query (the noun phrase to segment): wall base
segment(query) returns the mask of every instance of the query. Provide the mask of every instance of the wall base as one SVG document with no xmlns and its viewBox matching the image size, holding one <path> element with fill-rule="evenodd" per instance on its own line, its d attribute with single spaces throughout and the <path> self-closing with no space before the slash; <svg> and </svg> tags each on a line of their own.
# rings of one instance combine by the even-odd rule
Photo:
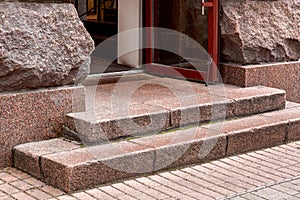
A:
<svg viewBox="0 0 300 200">
<path fill-rule="evenodd" d="M 67 112 L 68 113 L 85 110 L 84 95 L 84 87 L 79 87 L 63 87 L 43 89 L 36 90 L 4 93 L 0 93 L 0 168 L 12 166 L 13 162 L 12 155 L 12 151 L 13 147 L 19 144 L 48 139 L 60 136 L 62 126 L 65 122 Z"/>
<path fill-rule="evenodd" d="M 230 64 L 224 63 L 220 65 L 220 72 L 222 76 L 224 83 L 229 84 L 236 85 L 242 87 L 249 87 L 253 86 L 262 85 L 269 87 L 277 88 L 285 90 L 287 94 L 287 100 L 296 102 L 300 103 L 300 61 L 295 62 L 288 62 L 271 64 L 253 65 L 243 66 L 234 64 Z"/>
</svg>

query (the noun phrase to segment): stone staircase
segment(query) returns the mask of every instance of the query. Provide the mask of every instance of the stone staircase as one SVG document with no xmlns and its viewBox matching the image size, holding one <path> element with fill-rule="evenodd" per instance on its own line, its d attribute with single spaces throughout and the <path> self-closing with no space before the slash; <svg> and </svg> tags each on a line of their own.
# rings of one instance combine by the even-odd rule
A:
<svg viewBox="0 0 300 200">
<path fill-rule="evenodd" d="M 31 174 L 43 181 L 65 191 L 70 192 L 118 180 L 178 167 L 195 163 L 205 162 L 223 157 L 281 144 L 288 141 L 300 139 L 300 104 L 285 101 L 285 91 L 261 86 L 246 88 L 241 88 L 234 86 L 217 84 L 206 87 L 202 84 L 167 78 L 160 78 L 144 74 L 120 77 L 115 83 L 108 82 L 98 85 L 93 85 L 86 83 L 86 112 L 68 114 L 68 120 L 65 125 L 65 132 L 69 139 L 61 138 L 19 145 L 14 148 L 14 161 L 15 167 Z M 73 141 L 69 138 L 74 138 L 81 141 Z"/>
</svg>

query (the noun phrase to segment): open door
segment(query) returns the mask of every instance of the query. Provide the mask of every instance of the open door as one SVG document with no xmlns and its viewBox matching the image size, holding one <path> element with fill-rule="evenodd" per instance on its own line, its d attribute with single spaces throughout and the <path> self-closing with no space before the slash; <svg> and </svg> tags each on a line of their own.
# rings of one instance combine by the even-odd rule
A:
<svg viewBox="0 0 300 200">
<path fill-rule="evenodd" d="M 190 65 L 188 60 L 177 55 L 157 49 L 150 48 L 146 50 L 146 70 L 151 73 L 172 76 L 178 76 L 179 73 L 184 78 L 196 80 L 203 80 L 206 82 L 213 82 L 218 80 L 217 72 L 218 58 L 218 17 L 219 9 L 218 0 L 210 0 L 206 1 L 192 0 L 188 1 L 182 0 L 145 0 L 145 7 L 146 27 L 160 27 L 177 31 L 188 36 L 201 45 L 206 51 L 206 53 L 210 59 L 206 59 L 207 62 L 203 62 L 203 67 L 195 69 Z M 153 31 L 148 31 L 146 35 L 146 39 L 148 43 L 154 43 L 154 44 L 160 40 L 159 35 Z M 200 62 L 202 55 L 194 55 L 190 58 Z M 180 38 L 173 40 L 174 45 L 178 45 L 179 49 L 181 44 Z"/>
<path fill-rule="evenodd" d="M 129 53 L 125 53 L 133 49 L 140 49 L 142 36 L 139 30 L 142 26 L 142 0 L 118 0 L 118 33 L 121 33 L 118 36 L 118 63 L 120 64 L 127 65 L 133 67 L 138 67 L 141 63 L 141 55 L 139 50 L 134 51 Z M 125 33 L 130 30 L 130 35 Z M 124 32 L 125 34 L 121 34 Z"/>
</svg>

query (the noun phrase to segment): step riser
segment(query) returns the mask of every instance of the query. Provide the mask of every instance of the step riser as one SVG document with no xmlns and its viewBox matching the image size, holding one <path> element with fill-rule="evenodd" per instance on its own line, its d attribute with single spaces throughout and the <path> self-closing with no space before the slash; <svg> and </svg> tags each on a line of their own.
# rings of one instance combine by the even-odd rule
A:
<svg viewBox="0 0 300 200">
<path fill-rule="evenodd" d="M 220 134 L 215 126 L 199 128 L 196 134 L 191 130 L 184 130 L 174 137 L 174 133 L 163 135 L 159 135 L 151 139 L 146 137 L 131 141 L 126 141 L 93 147 L 77 149 L 65 152 L 51 153 L 47 153 L 39 155 L 39 159 L 35 159 L 35 166 L 39 166 L 38 173 L 32 171 L 28 168 L 24 169 L 20 168 L 26 165 L 26 161 L 31 155 L 26 152 L 26 148 L 18 147 L 15 148 L 15 156 L 24 158 L 22 159 L 15 159 L 24 164 L 18 164 L 19 168 L 28 172 L 34 175 L 40 174 L 39 178 L 47 183 L 59 188 L 67 192 L 70 192 L 126 178 L 138 176 L 142 174 L 148 174 L 158 170 L 175 168 L 189 164 L 204 162 L 228 156 L 273 146 L 285 143 L 287 140 L 300 139 L 300 109 L 297 109 L 295 113 L 288 117 L 282 116 L 284 120 L 279 119 L 282 113 L 275 114 L 269 117 L 267 113 L 258 118 L 250 117 L 247 121 L 251 122 L 256 120 L 258 124 L 262 123 L 260 119 L 264 119 L 270 123 L 263 125 L 257 125 L 251 128 L 247 128 L 240 130 L 235 130 L 236 127 L 229 128 L 225 126 L 223 134 Z M 212 150 L 202 156 L 207 149 L 211 145 Z M 111 156 L 107 156 L 107 152 L 113 152 Z M 119 155 L 118 151 L 125 152 Z"/>
<path fill-rule="evenodd" d="M 136 136 L 160 132 L 182 126 L 193 124 L 201 124 L 230 118 L 234 118 L 257 114 L 275 110 L 283 109 L 285 106 L 285 94 L 282 93 L 265 96 L 259 96 L 252 98 L 233 100 L 228 100 L 216 102 L 212 104 L 197 105 L 176 109 L 166 110 L 146 115 L 135 117 L 124 118 L 117 120 L 98 122 L 91 123 L 84 120 L 74 118 L 73 116 L 67 116 L 67 121 L 66 126 L 71 130 L 77 133 L 82 142 L 86 144 L 98 144 L 124 137 Z"/>
</svg>

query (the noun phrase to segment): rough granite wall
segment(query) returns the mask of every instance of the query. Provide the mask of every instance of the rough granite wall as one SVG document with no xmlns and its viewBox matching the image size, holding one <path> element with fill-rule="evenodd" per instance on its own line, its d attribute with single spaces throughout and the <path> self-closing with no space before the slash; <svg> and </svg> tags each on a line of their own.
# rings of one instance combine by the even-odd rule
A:
<svg viewBox="0 0 300 200">
<path fill-rule="evenodd" d="M 12 91 L 30 88 L 37 88 L 53 86 L 59 86 L 71 84 L 78 80 L 84 79 L 89 74 L 89 69 L 90 55 L 94 48 L 93 40 L 85 29 L 77 14 L 75 7 L 71 4 L 63 3 L 32 3 L 26 2 L 0 2 L 0 91 Z"/>
<path fill-rule="evenodd" d="M 242 64 L 265 63 L 285 61 L 294 61 L 300 59 L 300 0 L 222 0 L 220 24 L 221 26 L 221 57 L 222 61 Z"/>
<path fill-rule="evenodd" d="M 14 146 L 19 144 L 47 139 L 60 136 L 62 125 L 65 124 L 67 114 L 71 112 L 79 112 L 85 110 L 84 98 L 85 100 L 84 87 L 65 86 L 57 87 L 42 88 L 40 87 L 57 86 L 74 83 L 75 79 L 83 80 L 89 71 L 89 57 L 94 48 L 94 43 L 81 22 L 73 5 L 61 2 L 71 2 L 68 0 L 36 0 L 44 3 L 34 3 L 30 0 L 23 0 L 24 2 L 0 0 L 0 168 L 13 166 L 12 150 Z M 29 89 L 25 91 L 18 91 L 22 89 Z M 33 90 L 28 88 L 40 88 Z"/>
</svg>

